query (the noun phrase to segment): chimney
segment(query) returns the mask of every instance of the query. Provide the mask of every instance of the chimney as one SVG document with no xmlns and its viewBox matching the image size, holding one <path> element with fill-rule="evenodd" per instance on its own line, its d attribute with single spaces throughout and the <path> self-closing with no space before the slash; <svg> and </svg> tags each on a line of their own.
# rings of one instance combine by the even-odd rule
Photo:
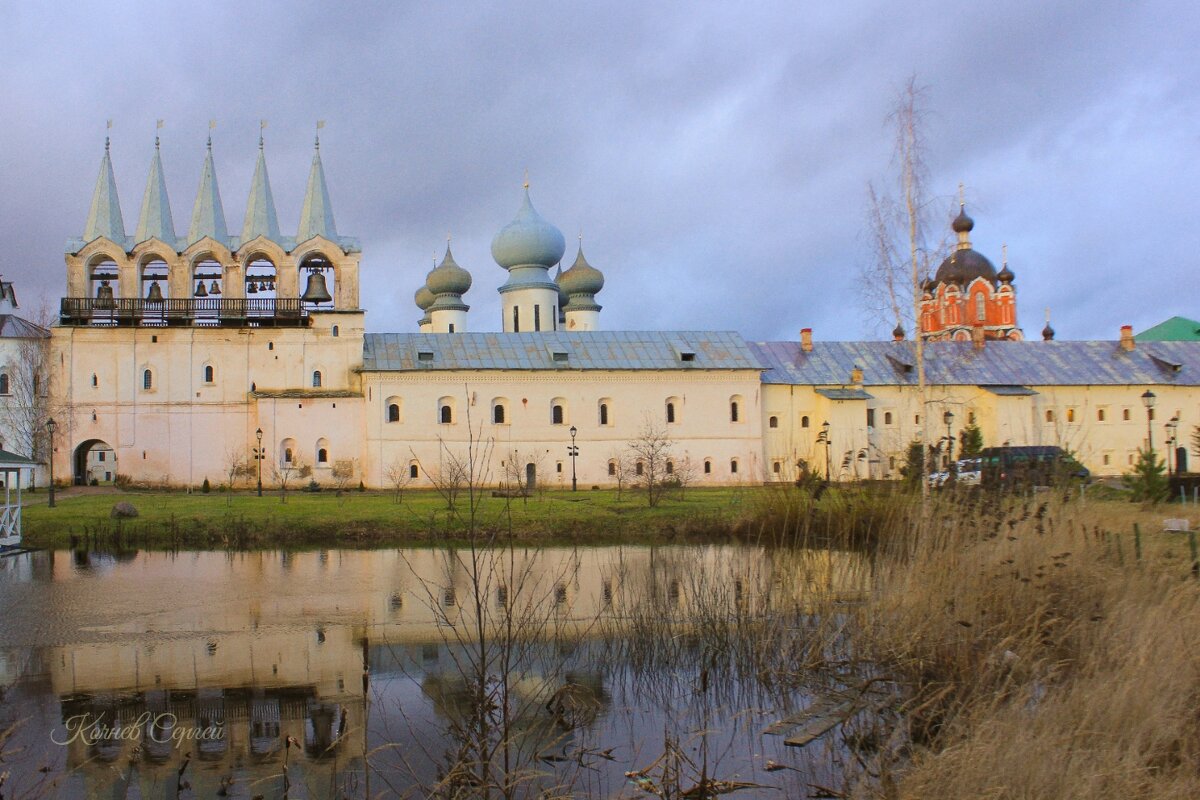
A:
<svg viewBox="0 0 1200 800">
<path fill-rule="evenodd" d="M 803 352 L 808 353 L 812 352 L 812 328 L 802 328 L 800 334 L 800 338 L 801 348 Z"/>
<path fill-rule="evenodd" d="M 851 372 L 851 383 L 855 385 L 861 385 L 863 381 L 863 370 L 857 365 L 854 366 Z"/>
<path fill-rule="evenodd" d="M 1123 325 L 1120 329 L 1120 348 L 1125 351 L 1129 352 L 1135 350 L 1135 343 L 1133 335 L 1133 330 L 1131 325 Z"/>
<path fill-rule="evenodd" d="M 975 350 L 980 351 L 984 349 L 985 342 L 984 331 L 983 327 L 980 325 L 975 325 L 972 329 L 972 341 Z"/>
</svg>

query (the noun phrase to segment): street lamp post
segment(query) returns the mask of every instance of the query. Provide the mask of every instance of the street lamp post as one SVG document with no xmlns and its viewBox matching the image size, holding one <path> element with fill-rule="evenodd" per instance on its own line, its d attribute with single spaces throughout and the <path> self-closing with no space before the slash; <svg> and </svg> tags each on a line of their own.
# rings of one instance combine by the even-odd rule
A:
<svg viewBox="0 0 1200 800">
<path fill-rule="evenodd" d="M 571 438 L 571 445 L 568 446 L 568 452 L 572 461 L 572 491 L 577 491 L 577 483 L 576 460 L 578 453 L 578 448 L 575 444 L 575 439 L 578 431 L 576 427 L 572 426 L 569 430 Z"/>
<path fill-rule="evenodd" d="M 56 507 L 54 472 L 54 436 L 57 426 L 57 424 L 53 418 L 49 418 L 45 424 L 49 440 L 48 446 L 49 474 L 48 501 L 48 507 L 52 508 Z"/>
<path fill-rule="evenodd" d="M 1147 411 L 1148 452 L 1153 452 L 1152 430 L 1153 410 L 1156 400 L 1156 395 L 1148 388 L 1141 396 L 1143 404 Z"/>
<path fill-rule="evenodd" d="M 829 421 L 822 422 L 822 431 L 818 438 L 818 442 L 823 440 L 826 450 L 826 480 L 831 482 L 831 449 L 830 430 L 831 426 Z"/>
<path fill-rule="evenodd" d="M 946 469 L 948 473 L 951 472 L 951 466 L 953 463 L 953 454 L 954 438 L 952 435 L 952 424 L 954 417 L 953 411 L 946 410 L 943 415 L 943 419 L 947 429 L 947 435 L 946 440 L 947 444 Z"/>
<path fill-rule="evenodd" d="M 1169 422 L 1165 424 L 1166 432 L 1166 444 L 1167 448 L 1166 457 L 1169 478 L 1173 473 L 1173 463 L 1172 458 L 1176 443 L 1176 432 L 1179 422 L 1178 417 L 1173 417 Z"/>
<path fill-rule="evenodd" d="M 262 462 L 265 456 L 262 446 L 263 432 L 261 428 L 257 428 L 256 433 L 257 447 L 255 448 L 253 456 L 257 462 L 257 496 L 262 498 Z"/>
</svg>

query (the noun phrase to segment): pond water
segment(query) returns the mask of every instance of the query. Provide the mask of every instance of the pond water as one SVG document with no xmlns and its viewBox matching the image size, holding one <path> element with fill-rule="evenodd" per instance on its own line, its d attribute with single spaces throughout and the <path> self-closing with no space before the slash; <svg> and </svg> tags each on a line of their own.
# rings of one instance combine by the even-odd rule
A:
<svg viewBox="0 0 1200 800">
<path fill-rule="evenodd" d="M 707 545 L 523 549 L 486 551 L 423 549 L 221 552 L 36 552 L 0 558 L 0 727 L 6 797 L 329 798 L 472 796 L 506 782 L 513 796 L 648 797 L 665 782 L 688 790 L 705 778 L 749 784 L 736 797 L 805 797 L 817 786 L 835 786 L 840 747 L 833 740 L 795 749 L 762 729 L 802 708 L 812 699 L 799 675 L 801 653 L 815 626 L 813 600 L 851 600 L 862 585 L 862 561 L 852 553 Z"/>
</svg>

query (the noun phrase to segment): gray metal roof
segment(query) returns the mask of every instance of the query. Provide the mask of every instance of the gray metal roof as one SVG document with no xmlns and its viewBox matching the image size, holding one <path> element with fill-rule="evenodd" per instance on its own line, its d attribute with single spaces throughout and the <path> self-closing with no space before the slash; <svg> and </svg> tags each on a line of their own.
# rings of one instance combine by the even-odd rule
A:
<svg viewBox="0 0 1200 800">
<path fill-rule="evenodd" d="M 761 366 L 745 340 L 736 332 L 630 332 L 626 331 L 568 332 L 529 333 L 453 333 L 367 334 L 364 339 L 363 371 L 527 370 L 762 370 Z"/>
<path fill-rule="evenodd" d="M 31 339 L 46 338 L 50 337 L 50 332 L 46 329 L 15 315 L 9 314 L 0 314 L 0 338 L 27 338 Z"/>
<path fill-rule="evenodd" d="M 1139 342 L 1133 351 L 1122 350 L 1117 341 L 988 341 L 982 350 L 975 350 L 972 342 L 929 342 L 925 347 L 927 380 L 935 385 L 979 385 L 984 387 L 1058 385 L 1167 385 L 1200 386 L 1200 342 Z M 853 367 L 863 369 L 863 386 L 916 385 L 917 375 L 913 341 L 895 342 L 814 342 L 812 352 L 802 352 L 799 342 L 753 342 L 748 345 L 765 368 L 763 383 L 825 386 L 850 384 Z"/>
</svg>

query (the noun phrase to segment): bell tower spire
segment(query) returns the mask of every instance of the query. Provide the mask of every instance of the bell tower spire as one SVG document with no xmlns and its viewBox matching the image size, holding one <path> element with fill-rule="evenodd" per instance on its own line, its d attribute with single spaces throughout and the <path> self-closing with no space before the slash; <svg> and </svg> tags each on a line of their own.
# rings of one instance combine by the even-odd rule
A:
<svg viewBox="0 0 1200 800">
<path fill-rule="evenodd" d="M 133 243 L 137 244 L 152 238 L 157 238 L 172 247 L 176 247 L 176 237 L 161 159 L 159 139 L 156 134 L 154 150 L 138 223 Z M 163 125 L 160 120 L 157 125 Z"/>
<path fill-rule="evenodd" d="M 228 246 L 228 234 L 216 174 L 212 151 L 212 141 L 210 132 L 206 147 L 206 155 L 200 183 L 195 201 L 187 243 L 190 245 L 207 236 L 212 238 L 224 246 Z M 215 126 L 215 122 L 210 122 L 210 131 Z"/>
<path fill-rule="evenodd" d="M 83 239 L 85 243 L 104 236 L 124 248 L 126 243 L 126 237 L 110 155 L 110 139 L 106 136 L 105 147 L 84 231 Z"/>
<path fill-rule="evenodd" d="M 265 125 L 265 119 L 260 126 L 259 151 L 242 230 L 241 243 L 246 243 L 261 235 L 273 241 L 279 242 L 280 235 L 275 206 L 270 186 L 265 157 L 262 129 Z"/>
<path fill-rule="evenodd" d="M 323 126 L 323 122 L 318 122 L 318 135 L 315 140 L 313 157 L 296 240 L 298 244 L 317 236 L 321 236 L 334 242 L 338 242 L 335 222 L 320 155 L 319 129 Z"/>
</svg>

